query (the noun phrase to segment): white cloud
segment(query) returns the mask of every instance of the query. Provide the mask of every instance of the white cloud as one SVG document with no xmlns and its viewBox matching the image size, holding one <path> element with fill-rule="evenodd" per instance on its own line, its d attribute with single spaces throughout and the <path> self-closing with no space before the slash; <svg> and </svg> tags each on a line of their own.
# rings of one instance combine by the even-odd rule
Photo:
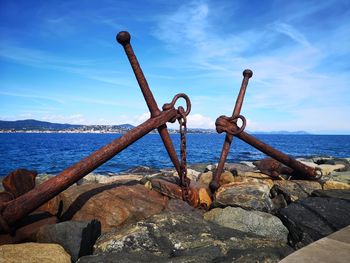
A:
<svg viewBox="0 0 350 263">
<path fill-rule="evenodd" d="M 207 116 L 203 116 L 202 114 L 196 113 L 191 113 L 187 118 L 187 126 L 191 128 L 200 128 L 215 129 L 215 122 L 212 118 Z"/>
</svg>

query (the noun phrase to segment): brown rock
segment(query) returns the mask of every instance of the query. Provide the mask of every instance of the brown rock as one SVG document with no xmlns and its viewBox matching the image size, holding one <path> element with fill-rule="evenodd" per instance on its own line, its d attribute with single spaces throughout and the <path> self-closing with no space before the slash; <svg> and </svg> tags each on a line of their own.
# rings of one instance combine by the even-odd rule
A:
<svg viewBox="0 0 350 263">
<path fill-rule="evenodd" d="M 144 219 L 150 216 L 161 212 L 166 206 L 168 199 L 162 195 L 152 190 L 147 189 L 136 181 L 131 181 L 126 183 L 100 184 L 88 184 L 71 187 L 48 202 L 45 206 L 52 214 L 58 210 L 57 206 L 61 201 L 63 205 L 63 212 L 61 218 L 64 222 L 66 220 L 87 221 L 95 219 L 100 220 L 102 227 L 102 233 L 122 224 L 130 223 Z"/>
<path fill-rule="evenodd" d="M 37 214 L 32 214 L 22 219 L 21 224 L 24 224 L 15 231 L 14 235 L 6 234 L 4 234 L 0 235 L 0 245 L 5 244 L 10 244 L 15 243 L 32 241 L 36 241 L 36 235 L 39 230 L 41 226 L 55 224 L 57 223 L 57 219 L 56 217 L 41 213 L 35 213 Z"/>
<path fill-rule="evenodd" d="M 13 263 L 25 262 L 28 263 L 41 263 L 50 262 L 71 263 L 71 259 L 69 255 L 60 245 L 56 244 L 51 244 L 29 243 L 21 243 L 23 244 L 7 245 L 0 246 L 0 262 Z"/>
<path fill-rule="evenodd" d="M 247 177 L 248 177 L 259 179 L 271 179 L 271 177 L 265 174 L 258 172 L 241 172 L 243 173 L 238 173 L 238 176 Z"/>
<path fill-rule="evenodd" d="M 199 202 L 201 207 L 207 209 L 209 209 L 212 203 L 212 201 L 209 195 L 207 190 L 203 188 L 200 188 L 198 192 L 199 192 Z"/>
<path fill-rule="evenodd" d="M 337 189 L 350 189 L 350 184 L 341 182 L 333 181 L 327 181 L 322 185 L 324 186 L 322 186 L 324 190 Z"/>
<path fill-rule="evenodd" d="M 226 171 L 222 173 L 220 177 L 219 183 L 220 187 L 222 185 L 228 184 L 235 181 L 235 179 L 232 173 L 228 171 Z"/>
</svg>

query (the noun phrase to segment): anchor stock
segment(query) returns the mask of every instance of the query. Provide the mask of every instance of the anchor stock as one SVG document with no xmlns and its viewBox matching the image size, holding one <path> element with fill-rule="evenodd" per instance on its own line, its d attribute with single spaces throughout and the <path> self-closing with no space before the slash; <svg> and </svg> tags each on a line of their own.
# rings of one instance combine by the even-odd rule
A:
<svg viewBox="0 0 350 263">
<path fill-rule="evenodd" d="M 226 134 L 224 143 L 221 154 L 219 163 L 212 181 L 210 184 L 210 188 L 213 194 L 218 189 L 220 177 L 229 151 L 233 136 L 237 137 L 247 143 L 264 153 L 291 168 L 296 172 L 299 177 L 303 177 L 316 179 L 322 176 L 322 172 L 318 169 L 307 166 L 291 157 L 263 142 L 243 131 L 246 125 L 246 120 L 240 113 L 243 101 L 249 78 L 252 77 L 252 71 L 246 69 L 243 73 L 244 78 L 240 90 L 235 106 L 232 117 L 220 116 L 216 121 L 216 129 L 218 133 L 226 132 Z M 237 119 L 241 119 L 243 123 L 241 127 L 238 127 L 237 123 Z"/>
</svg>

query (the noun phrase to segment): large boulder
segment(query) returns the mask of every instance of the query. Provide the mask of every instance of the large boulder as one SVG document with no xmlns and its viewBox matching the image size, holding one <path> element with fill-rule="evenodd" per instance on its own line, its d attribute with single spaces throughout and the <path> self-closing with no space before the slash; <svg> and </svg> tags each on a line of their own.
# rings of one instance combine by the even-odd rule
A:
<svg viewBox="0 0 350 263">
<path fill-rule="evenodd" d="M 274 180 L 274 185 L 280 189 L 283 192 L 291 197 L 292 201 L 296 201 L 307 197 L 310 196 L 313 191 L 322 189 L 322 187 L 320 183 L 316 181 L 298 180 Z"/>
<path fill-rule="evenodd" d="M 57 262 L 64 263 L 71 263 L 71 259 L 69 255 L 60 245 L 56 244 L 27 243 L 21 243 L 23 244 L 8 245 L 4 245 L 0 246 L 0 262 L 13 263 L 23 262 L 30 263 Z"/>
<path fill-rule="evenodd" d="M 241 231 L 247 233 L 251 233 L 270 239 L 278 241 L 283 243 L 287 243 L 288 229 L 284 226 L 279 218 L 267 213 L 262 212 L 258 211 L 247 211 L 241 208 L 237 207 L 227 207 L 223 209 L 216 208 L 204 214 L 204 219 L 218 224 L 223 226 Z"/>
<path fill-rule="evenodd" d="M 168 198 L 152 190 L 147 189 L 136 181 L 128 181 L 130 182 L 106 184 L 87 184 L 71 187 L 54 198 L 41 208 L 49 211 L 54 214 L 60 209 L 62 210 L 60 218 L 63 221 L 69 220 L 84 221 L 89 221 L 95 219 L 101 222 L 102 232 L 105 232 L 122 224 L 126 224 L 138 221 L 161 212 L 167 205 Z"/>
<path fill-rule="evenodd" d="M 332 189 L 328 190 L 317 190 L 313 191 L 311 196 L 320 197 L 324 197 L 337 198 L 346 200 L 350 201 L 350 189 Z"/>
<path fill-rule="evenodd" d="M 350 224 L 350 202 L 346 200 L 336 198 L 318 197 L 310 197 L 298 202 L 290 204 L 289 206 L 280 210 L 278 214 L 279 217 L 290 232 L 289 239 L 290 244 L 296 248 L 300 248 L 334 232 Z"/>
<path fill-rule="evenodd" d="M 213 205 L 215 206 L 222 207 L 230 206 L 239 207 L 249 210 L 256 210 L 266 212 L 272 211 L 273 206 L 272 202 L 270 198 L 270 190 L 272 186 L 271 180 L 260 180 L 249 178 L 251 179 L 244 179 L 224 185 L 219 188 L 215 194 L 215 197 Z"/>
<path fill-rule="evenodd" d="M 213 223 L 204 221 L 202 217 L 195 213 L 168 213 L 166 214 L 160 214 L 139 222 L 135 225 L 116 231 L 105 234 L 99 238 L 95 245 L 94 256 L 87 256 L 79 259 L 78 263 L 89 262 L 113 262 L 112 259 L 121 262 L 231 262 L 239 259 L 241 262 L 262 261 L 268 257 L 269 262 L 277 262 L 291 252 L 291 249 L 285 245 L 275 240 L 266 239 L 252 234 L 243 233 L 233 229 L 223 227 Z"/>
<path fill-rule="evenodd" d="M 87 255 L 92 254 L 92 249 L 97 239 L 101 233 L 101 224 L 97 221 L 94 220 L 90 222 L 68 221 L 53 225 L 48 225 L 42 226 L 39 230 L 37 234 L 37 242 L 42 243 L 53 243 L 61 245 L 70 255 L 73 262 L 75 262 L 79 257 Z"/>
</svg>

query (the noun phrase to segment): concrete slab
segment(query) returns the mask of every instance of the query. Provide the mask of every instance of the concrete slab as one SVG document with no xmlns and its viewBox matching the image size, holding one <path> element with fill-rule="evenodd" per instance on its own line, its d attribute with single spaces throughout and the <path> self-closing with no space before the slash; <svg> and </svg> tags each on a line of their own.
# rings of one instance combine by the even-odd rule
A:
<svg viewBox="0 0 350 263">
<path fill-rule="evenodd" d="M 340 230 L 307 246 L 293 253 L 279 262 L 282 263 L 330 263 L 328 262 L 337 263 L 350 263 L 350 225 Z"/>
</svg>

